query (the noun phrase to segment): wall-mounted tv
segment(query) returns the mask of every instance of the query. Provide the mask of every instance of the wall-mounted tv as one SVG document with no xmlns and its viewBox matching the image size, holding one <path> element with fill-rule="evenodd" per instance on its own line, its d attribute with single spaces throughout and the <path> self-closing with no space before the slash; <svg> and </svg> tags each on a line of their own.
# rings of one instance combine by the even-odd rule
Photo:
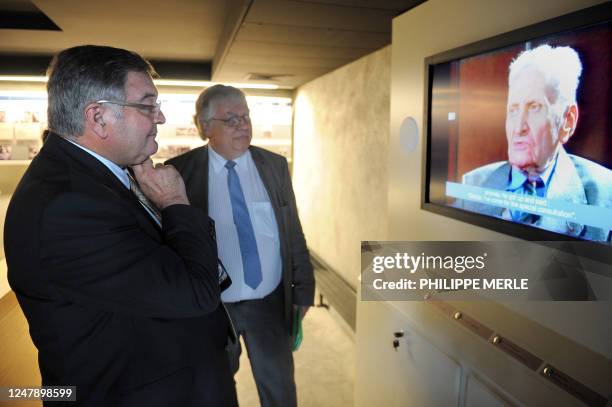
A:
<svg viewBox="0 0 612 407">
<path fill-rule="evenodd" d="M 423 209 L 530 240 L 563 240 L 588 241 L 609 253 L 612 236 L 612 1 L 426 58 L 425 63 L 426 78 L 424 131 L 427 139 L 424 145 L 422 203 Z"/>
</svg>

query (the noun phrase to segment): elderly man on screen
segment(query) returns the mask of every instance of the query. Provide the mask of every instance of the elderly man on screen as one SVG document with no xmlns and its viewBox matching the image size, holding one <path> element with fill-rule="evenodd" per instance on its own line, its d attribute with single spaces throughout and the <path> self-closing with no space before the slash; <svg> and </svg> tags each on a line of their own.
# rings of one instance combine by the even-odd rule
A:
<svg viewBox="0 0 612 407">
<path fill-rule="evenodd" d="M 544 198 L 554 207 L 554 201 L 564 201 L 576 204 L 612 207 L 612 171 L 592 161 L 567 153 L 563 147 L 574 134 L 579 116 L 576 93 L 582 69 L 581 61 L 576 51 L 570 47 L 554 47 L 544 45 L 522 52 L 511 64 L 509 70 L 509 87 L 505 127 L 508 146 L 508 161 L 492 163 L 475 169 L 463 175 L 463 183 L 471 185 Z M 610 231 L 588 225 L 577 224 L 564 219 L 465 201 L 461 207 L 465 209 L 530 225 L 555 232 L 588 240 L 610 241 Z"/>
</svg>

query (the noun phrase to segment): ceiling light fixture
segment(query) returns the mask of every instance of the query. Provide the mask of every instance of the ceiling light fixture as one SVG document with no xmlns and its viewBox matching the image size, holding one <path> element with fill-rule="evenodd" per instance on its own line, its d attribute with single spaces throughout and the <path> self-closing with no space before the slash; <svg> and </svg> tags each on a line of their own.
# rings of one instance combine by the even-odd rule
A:
<svg viewBox="0 0 612 407">
<path fill-rule="evenodd" d="M 154 83 L 159 86 L 193 87 L 203 88 L 212 86 L 219 83 L 204 81 L 171 80 L 167 79 L 155 79 Z M 0 75 L 0 81 L 15 82 L 31 82 L 46 83 L 48 78 L 45 76 L 4 76 Z M 241 89 L 268 89 L 272 90 L 279 89 L 279 86 L 275 84 L 257 84 L 235 83 L 225 83 L 228 85 Z"/>
<path fill-rule="evenodd" d="M 38 82 L 43 83 L 47 82 L 47 77 L 43 76 L 4 76 L 0 75 L 0 81 L 24 82 Z"/>
</svg>

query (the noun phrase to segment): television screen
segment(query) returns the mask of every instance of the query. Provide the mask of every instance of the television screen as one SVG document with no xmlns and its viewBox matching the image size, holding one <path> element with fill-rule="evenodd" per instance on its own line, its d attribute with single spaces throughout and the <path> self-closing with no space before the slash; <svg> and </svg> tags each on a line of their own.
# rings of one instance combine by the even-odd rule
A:
<svg viewBox="0 0 612 407">
<path fill-rule="evenodd" d="M 610 245 L 612 235 L 612 3 L 601 5 L 427 58 L 426 63 L 427 82 L 425 170 L 422 208 L 532 240 L 586 240 Z"/>
</svg>

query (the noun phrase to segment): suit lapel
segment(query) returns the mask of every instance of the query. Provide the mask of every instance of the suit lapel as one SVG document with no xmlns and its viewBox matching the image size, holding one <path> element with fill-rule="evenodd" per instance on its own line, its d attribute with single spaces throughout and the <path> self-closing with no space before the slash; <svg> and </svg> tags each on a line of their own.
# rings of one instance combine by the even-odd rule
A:
<svg viewBox="0 0 612 407">
<path fill-rule="evenodd" d="M 558 156 L 557 165 L 555 169 L 555 173 L 551 176 L 551 181 L 548 187 L 547 199 L 563 200 L 578 204 L 588 204 L 584 186 L 573 164 L 565 151 L 561 149 Z"/>
<path fill-rule="evenodd" d="M 549 200 L 566 201 L 578 204 L 588 205 L 584 186 L 571 160 L 563 148 L 559 153 L 556 166 L 555 171 L 551 178 L 546 197 Z M 576 236 L 580 236 L 585 226 L 584 225 L 553 217 L 542 217 L 539 223 L 540 226 L 546 229 Z"/>
<path fill-rule="evenodd" d="M 270 163 L 266 160 L 258 149 L 251 147 L 250 149 L 252 157 L 271 202 L 275 215 L 279 229 L 280 229 L 280 223 L 282 219 L 281 214 L 281 209 L 282 203 L 280 197 L 280 187 L 278 184 L 278 179 L 273 168 L 272 169 Z"/>
<path fill-rule="evenodd" d="M 69 160 L 74 177 L 85 177 L 87 181 L 92 180 L 96 183 L 101 184 L 106 188 L 111 190 L 114 194 L 119 196 L 128 203 L 130 209 L 138 223 L 142 228 L 148 234 L 157 240 L 161 240 L 159 227 L 142 206 L 138 200 L 129 189 L 125 187 L 117 177 L 103 164 L 93 156 L 54 133 L 50 134 L 44 145 L 45 150 L 52 155 L 64 161 Z"/>
<path fill-rule="evenodd" d="M 46 152 L 60 160 L 65 161 L 69 160 L 70 166 L 74 173 L 83 174 L 117 191 L 121 190 L 120 188 L 126 189 L 123 185 L 106 166 L 90 154 L 54 133 L 50 133 L 43 147 Z"/>
<path fill-rule="evenodd" d="M 272 168 L 272 160 L 267 160 L 261 150 L 255 147 L 250 147 L 252 157 L 263 184 L 268 194 L 276 220 L 277 227 L 280 243 L 280 253 L 281 257 L 283 278 L 287 278 L 290 268 L 287 263 L 291 257 L 288 251 L 289 245 L 288 238 L 289 234 L 287 229 L 289 225 L 286 219 L 288 212 L 287 202 L 284 200 L 282 186 L 279 181 L 278 173 L 283 169 L 279 168 Z M 283 216 L 283 206 L 286 211 Z"/>
<path fill-rule="evenodd" d="M 482 186 L 482 187 L 494 189 L 501 189 L 498 187 L 502 186 L 502 190 L 508 183 L 509 176 L 510 170 L 510 166 L 506 163 L 498 168 L 488 177 L 486 181 Z M 484 204 L 480 206 L 479 211 L 484 214 L 492 216 L 505 217 L 505 212 L 508 212 L 503 208 Z"/>
</svg>

